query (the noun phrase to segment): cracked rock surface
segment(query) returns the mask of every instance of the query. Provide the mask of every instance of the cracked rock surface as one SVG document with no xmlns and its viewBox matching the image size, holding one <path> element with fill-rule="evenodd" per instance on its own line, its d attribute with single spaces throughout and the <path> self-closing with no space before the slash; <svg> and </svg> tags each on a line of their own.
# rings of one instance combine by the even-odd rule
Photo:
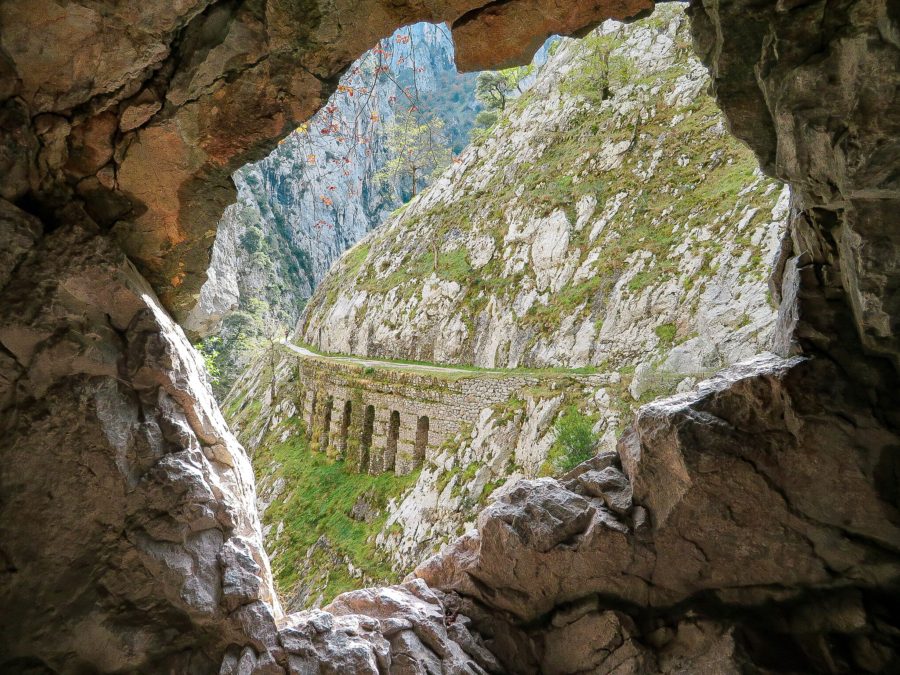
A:
<svg viewBox="0 0 900 675">
<path fill-rule="evenodd" d="M 686 603 L 713 615 L 742 616 L 747 631 L 764 613 L 806 613 L 827 624 L 832 619 L 820 605 L 846 598 L 850 578 L 858 616 L 847 632 L 889 644 L 893 639 L 879 628 L 878 589 L 895 587 L 899 577 L 895 561 L 900 545 L 897 508 L 886 501 L 873 476 L 893 454 L 899 437 L 881 427 L 863 401 L 835 381 L 834 367 L 824 361 L 768 356 L 728 369 L 691 392 L 646 405 L 618 444 L 624 475 L 611 465 L 598 472 L 587 463 L 574 471 L 575 477 L 521 482 L 480 514 L 477 529 L 416 569 L 416 574 L 431 586 L 472 599 L 479 607 L 513 617 L 521 625 L 565 623 L 569 632 L 601 629 L 574 626 L 577 622 L 609 624 L 609 607 L 626 607 L 637 625 L 654 622 Z M 635 504 L 645 509 L 650 524 L 640 528 L 632 507 L 626 515 L 608 508 L 607 497 L 597 484 L 610 485 L 621 495 L 625 476 Z M 651 636 L 617 620 L 616 637 L 623 643 L 639 635 L 642 643 Z M 559 665 L 561 657 L 543 628 L 535 632 L 545 644 L 542 658 Z M 513 672 L 520 666 L 517 655 L 489 642 Z M 730 622 L 714 621 L 715 631 L 728 633 Z M 580 672 L 575 655 L 562 672 Z M 812 652 L 809 659 L 842 657 Z M 657 656 L 644 654 L 646 669 Z M 780 625 L 772 633 L 792 631 Z M 572 612 L 589 618 L 572 620 Z M 818 397 L 827 391 L 827 405 Z M 811 622 L 805 630 L 818 633 Z"/>
<path fill-rule="evenodd" d="M 0 590 L 4 657 L 13 659 L 39 653 L 48 667 L 68 670 L 88 667 L 111 671 L 213 664 L 229 641 L 244 633 L 241 614 L 251 607 L 272 619 L 280 613 L 260 540 L 252 471 L 247 457 L 226 426 L 209 391 L 202 365 L 181 331 L 160 306 L 151 288 L 110 240 L 85 228 L 65 227 L 48 233 L 35 243 L 22 233 L 8 282 L 0 295 L 6 313 L 0 327 L 4 363 L 3 412 L 2 516 L 0 525 L 5 572 Z M 8 203 L 5 210 L 20 233 L 37 232 L 31 221 Z"/>
<path fill-rule="evenodd" d="M 697 390 L 644 408 L 618 446 L 619 462 L 588 466 L 579 476 L 520 483 L 481 514 L 477 529 L 451 544 L 403 586 L 347 593 L 327 611 L 281 617 L 262 550 L 250 466 L 210 397 L 199 360 L 166 309 L 182 317 L 202 283 L 215 221 L 234 193 L 227 176 L 315 111 L 343 66 L 401 22 L 443 18 L 454 20 L 464 64 L 506 63 L 550 32 L 574 33 L 608 16 L 632 17 L 648 3 L 453 2 L 336 4 L 280 2 L 52 2 L 0 2 L 0 283 L 0 635 L 0 666 L 6 672 L 298 673 L 391 672 L 895 672 L 898 667 L 898 427 L 898 184 L 900 16 L 888 0 L 815 0 L 801 3 L 694 0 L 690 9 L 696 50 L 710 67 L 715 92 L 734 132 L 754 149 L 766 170 L 793 184 L 793 217 L 773 279 L 773 296 L 780 301 L 781 357 L 764 357 L 723 373 Z"/>
</svg>

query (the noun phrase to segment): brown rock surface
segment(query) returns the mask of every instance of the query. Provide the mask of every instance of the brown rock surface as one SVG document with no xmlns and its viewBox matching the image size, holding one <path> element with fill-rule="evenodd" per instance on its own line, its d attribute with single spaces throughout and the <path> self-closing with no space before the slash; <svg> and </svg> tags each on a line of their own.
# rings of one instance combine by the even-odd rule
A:
<svg viewBox="0 0 900 675">
<path fill-rule="evenodd" d="M 517 0 L 499 5 L 478 0 L 448 0 L 413 3 L 373 0 L 347 5 L 256 0 L 232 3 L 207 0 L 181 0 L 173 6 L 157 2 L 74 2 L 61 5 L 51 0 L 0 3 L 0 49 L 12 88 L 3 98 L 0 126 L 4 130 L 0 162 L 6 176 L 1 197 L 15 200 L 25 195 L 62 220 L 76 182 L 95 175 L 112 158 L 115 166 L 97 179 L 104 189 L 79 189 L 79 197 L 95 204 L 91 214 L 111 230 L 170 311 L 183 319 L 194 305 L 205 277 L 217 219 L 236 195 L 229 175 L 246 163 L 260 158 L 281 138 L 319 109 L 336 85 L 338 76 L 359 54 L 400 25 L 421 20 L 458 22 L 460 64 L 480 68 L 529 57 L 551 33 L 574 33 L 607 17 L 628 18 L 653 5 L 649 0 L 608 0 L 563 6 L 547 0 Z M 38 142 L 28 120 L 50 112 L 67 120 L 69 155 L 63 175 L 58 161 L 35 163 Z"/>
<path fill-rule="evenodd" d="M 795 214 L 776 275 L 781 302 L 782 350 L 804 358 L 764 358 L 727 373 L 691 393 L 646 407 L 618 448 L 635 504 L 628 511 L 622 484 L 613 503 L 594 475 L 616 464 L 600 460 L 563 480 L 524 481 L 481 514 L 477 527 L 417 570 L 420 582 L 344 595 L 327 611 L 281 619 L 260 539 L 249 463 L 209 397 L 199 360 L 156 296 L 180 317 L 189 309 L 203 279 L 217 216 L 233 195 L 230 171 L 258 156 L 318 107 L 351 59 L 399 24 L 419 19 L 450 19 L 460 42 L 461 64 L 514 62 L 552 31 L 573 33 L 608 16 L 641 12 L 644 2 L 458 1 L 331 3 L 281 1 L 5 2 L 0 5 L 0 169 L 2 173 L 0 327 L 0 669 L 11 672 L 388 672 L 446 668 L 446 672 L 890 672 L 900 667 L 898 493 L 900 259 L 898 144 L 900 140 L 900 15 L 888 0 L 769 2 L 694 0 L 691 11 L 696 48 L 712 70 L 715 91 L 735 133 L 751 145 L 767 171 L 793 183 Z"/>
<path fill-rule="evenodd" d="M 800 264 L 817 271 L 818 280 L 803 291 L 810 294 L 817 285 L 829 301 L 844 295 L 865 348 L 888 357 L 900 370 L 900 270 L 896 263 L 900 250 L 900 229 L 887 225 L 900 204 L 900 175 L 896 170 L 900 147 L 900 75 L 896 4 L 882 0 L 792 3 L 733 3 L 722 9 L 717 2 L 702 0 L 689 8 L 696 49 L 711 71 L 714 92 L 729 121 L 732 132 L 751 146 L 767 172 L 791 183 L 799 210 L 792 249 Z M 815 337 L 820 342 L 838 337 L 832 328 Z M 818 308 L 809 307 L 816 321 L 827 321 Z"/>
<path fill-rule="evenodd" d="M 504 68 L 528 63 L 546 39 L 554 35 L 582 35 L 602 21 L 609 18 L 620 20 L 632 18 L 651 11 L 654 3 L 650 0 L 592 0 L 583 2 L 551 3 L 541 0 L 525 0 L 516 2 L 494 2 L 466 13 L 452 24 L 454 40 L 457 47 L 457 64 L 461 70 L 470 71 Z"/>
<path fill-rule="evenodd" d="M 251 468 L 245 454 L 226 427 L 208 389 L 201 363 L 180 330 L 162 310 L 149 286 L 107 238 L 77 227 L 61 228 L 28 245 L 40 228 L 9 208 L 21 240 L 8 282 L 0 295 L 4 312 L 0 330 L 4 366 L 3 461 L 0 471 L 0 536 L 5 566 L 0 590 L 2 659 L 35 658 L 57 671 L 186 668 L 217 663 L 227 643 L 245 632 L 239 612 L 255 604 L 271 615 L 277 605 L 260 539 Z"/>
</svg>

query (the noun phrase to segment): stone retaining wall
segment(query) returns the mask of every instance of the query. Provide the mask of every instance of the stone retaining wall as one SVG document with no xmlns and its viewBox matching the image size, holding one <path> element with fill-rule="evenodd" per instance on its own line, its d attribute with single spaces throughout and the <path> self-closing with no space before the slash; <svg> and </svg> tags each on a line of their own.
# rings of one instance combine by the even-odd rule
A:
<svg viewBox="0 0 900 675">
<path fill-rule="evenodd" d="M 534 375 L 472 373 L 449 377 L 381 368 L 376 369 L 297 356 L 298 408 L 302 413 L 311 449 L 342 457 L 356 470 L 375 474 L 392 470 L 401 476 L 418 468 L 429 455 L 466 426 L 475 424 L 483 409 L 508 401 L 523 388 L 540 384 L 543 379 Z M 591 376 L 579 376 L 578 379 L 588 380 Z"/>
</svg>

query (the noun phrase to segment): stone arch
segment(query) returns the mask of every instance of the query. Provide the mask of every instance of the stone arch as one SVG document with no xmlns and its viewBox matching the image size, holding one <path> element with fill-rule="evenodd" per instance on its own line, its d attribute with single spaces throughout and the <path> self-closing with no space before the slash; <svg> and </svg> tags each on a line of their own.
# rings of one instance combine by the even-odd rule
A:
<svg viewBox="0 0 900 675">
<path fill-rule="evenodd" d="M 416 430 L 416 434 L 414 450 L 413 463 L 414 469 L 421 467 L 424 461 L 428 442 L 430 423 L 428 415 L 423 415 L 418 418 Z"/>
<path fill-rule="evenodd" d="M 351 422 L 352 412 L 352 401 L 348 399 L 345 401 L 340 430 L 340 449 L 342 453 L 346 454 L 348 443 L 349 430 Z"/>
<path fill-rule="evenodd" d="M 370 462 L 370 453 L 374 429 L 375 411 L 374 405 L 366 405 L 360 442 L 359 472 L 364 473 L 368 473 Z"/>
<path fill-rule="evenodd" d="M 396 460 L 397 448 L 400 430 L 400 416 L 399 411 L 393 410 L 390 415 L 388 428 L 386 445 L 383 466 L 384 472 L 390 472 L 394 471 Z"/>
</svg>

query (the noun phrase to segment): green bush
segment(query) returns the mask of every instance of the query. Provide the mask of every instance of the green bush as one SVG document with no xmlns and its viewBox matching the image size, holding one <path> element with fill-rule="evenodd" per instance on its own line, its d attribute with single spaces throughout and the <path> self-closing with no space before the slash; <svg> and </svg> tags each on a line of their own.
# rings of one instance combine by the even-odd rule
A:
<svg viewBox="0 0 900 675">
<path fill-rule="evenodd" d="M 262 230 L 256 226 L 250 226 L 241 237 L 241 245 L 246 251 L 252 254 L 261 250 L 262 248 L 264 238 Z"/>
<path fill-rule="evenodd" d="M 210 383 L 214 389 L 220 382 L 221 374 L 219 364 L 220 354 L 220 350 L 222 346 L 222 339 L 217 336 L 212 336 L 198 343 L 196 346 L 204 361 L 205 368 L 209 377 Z"/>
<path fill-rule="evenodd" d="M 579 411 L 576 406 L 571 405 L 558 417 L 554 424 L 556 436 L 550 459 L 553 467 L 558 473 L 565 473 L 593 456 L 597 437 L 592 430 L 595 421 L 589 416 Z"/>
<path fill-rule="evenodd" d="M 673 344 L 677 331 L 677 327 L 672 323 L 667 323 L 656 327 L 654 330 L 661 343 L 664 347 L 668 347 Z"/>
<path fill-rule="evenodd" d="M 483 129 L 487 129 L 493 127 L 496 123 L 498 119 L 498 113 L 494 110 L 483 110 L 476 115 L 475 122 L 476 127 Z"/>
</svg>

